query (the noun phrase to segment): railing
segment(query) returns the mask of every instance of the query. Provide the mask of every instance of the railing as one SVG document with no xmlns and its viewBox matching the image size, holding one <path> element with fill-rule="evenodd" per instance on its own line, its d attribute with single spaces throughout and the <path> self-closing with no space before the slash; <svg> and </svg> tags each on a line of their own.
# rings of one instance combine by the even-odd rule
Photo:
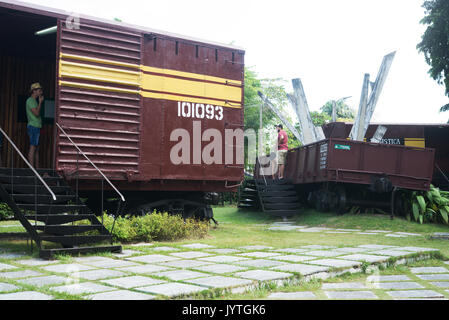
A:
<svg viewBox="0 0 449 320">
<path fill-rule="evenodd" d="M 125 198 L 100 169 L 96 166 L 78 146 L 69 136 L 59 124 L 60 123 L 56 123 L 56 125 L 63 134 L 77 150 L 77 166 L 76 171 L 77 175 L 76 180 L 76 195 L 78 200 L 79 182 L 79 155 L 81 154 L 88 162 L 90 164 L 98 171 L 103 178 L 102 182 L 101 199 L 101 207 L 102 222 L 103 224 L 103 219 L 104 189 L 104 181 L 106 181 L 119 196 L 120 200 L 118 204 L 113 226 L 112 225 L 111 234 L 115 226 L 115 222 L 117 218 L 121 213 L 123 209 L 122 204 L 126 202 Z"/>
<path fill-rule="evenodd" d="M 22 159 L 32 171 L 34 174 L 40 181 L 45 187 L 51 195 L 54 201 L 58 199 L 56 197 L 55 195 L 51 189 L 35 169 L 28 161 L 9 137 L 3 130 L 0 126 L 0 131 L 6 139 L 11 145 L 14 149 L 19 155 Z M 14 168 L 13 157 L 13 153 L 11 153 L 11 160 L 12 158 L 11 164 L 11 168 L 12 172 L 11 176 L 12 182 L 12 192 L 13 194 L 14 182 L 13 184 L 14 179 L 13 178 Z"/>
<path fill-rule="evenodd" d="M 34 196 L 35 204 L 34 202 L 35 212 L 34 216 L 35 220 L 35 227 L 38 223 L 38 217 L 37 219 L 38 212 L 37 208 L 38 204 L 38 200 L 37 181 L 39 180 L 51 195 L 52 199 L 50 203 L 49 210 L 51 210 L 52 203 L 57 200 L 57 197 L 48 185 L 35 169 L 28 161 L 18 148 L 10 138 L 4 131 L 0 126 L 0 132 L 3 136 L 7 140 L 22 159 L 31 170 L 34 175 L 34 184 L 35 198 Z M 20 216 L 16 216 L 17 219 L 21 220 L 23 224 L 26 228 L 36 239 L 36 243 L 40 248 L 40 243 L 37 239 L 38 234 L 35 230 L 30 229 L 31 225 L 27 220 Z M 15 196 L 14 195 L 14 154 L 15 153 L 11 152 L 11 197 Z M 31 242 L 31 253 L 33 249 L 32 242 Z M 16 207 L 19 211 L 21 210 Z"/>
</svg>

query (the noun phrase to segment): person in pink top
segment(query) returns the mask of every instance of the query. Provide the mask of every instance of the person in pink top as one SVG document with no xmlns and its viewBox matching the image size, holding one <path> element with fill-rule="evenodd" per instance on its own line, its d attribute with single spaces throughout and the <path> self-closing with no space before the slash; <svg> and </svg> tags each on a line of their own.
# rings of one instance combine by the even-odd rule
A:
<svg viewBox="0 0 449 320">
<path fill-rule="evenodd" d="M 288 137 L 287 133 L 283 130 L 283 126 L 284 125 L 280 124 L 276 126 L 276 128 L 278 132 L 278 151 L 279 179 L 284 179 L 284 173 L 286 162 L 287 155 L 288 151 Z"/>
</svg>

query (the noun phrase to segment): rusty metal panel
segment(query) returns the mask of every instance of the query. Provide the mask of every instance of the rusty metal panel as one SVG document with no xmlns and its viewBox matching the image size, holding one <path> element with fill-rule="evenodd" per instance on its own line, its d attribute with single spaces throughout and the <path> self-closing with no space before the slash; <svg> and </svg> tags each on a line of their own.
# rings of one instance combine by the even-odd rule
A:
<svg viewBox="0 0 449 320">
<path fill-rule="evenodd" d="M 168 38 L 152 34 L 144 37 L 144 48 L 142 89 L 143 101 L 142 118 L 149 123 L 142 128 L 142 139 L 152 140 L 142 144 L 142 174 L 149 179 L 161 179 L 198 180 L 205 186 L 208 181 L 236 182 L 243 180 L 243 165 L 225 164 L 225 129 L 243 129 L 243 54 L 184 40 Z M 178 144 L 178 140 L 171 141 L 171 134 L 178 129 L 186 130 L 189 136 L 190 154 L 188 163 L 176 164 L 172 163 L 171 150 Z M 211 164 L 205 163 L 201 153 L 211 141 L 203 141 L 203 135 L 207 130 L 213 130 L 221 134 L 221 162 Z M 194 152 L 195 143 L 199 146 L 200 152 Z M 235 141 L 232 146 L 239 147 Z"/>
<path fill-rule="evenodd" d="M 139 157 L 141 102 L 141 97 L 139 93 L 140 79 L 141 35 L 114 28 L 82 22 L 78 29 L 69 27 L 60 21 L 59 25 L 58 88 L 58 104 L 56 120 L 86 155 L 102 170 L 110 177 L 117 179 L 124 179 L 139 172 Z M 81 175 L 95 177 L 95 169 L 82 157 L 78 156 L 76 150 L 62 133 L 57 132 L 56 169 L 68 172 L 73 170 L 79 162 L 82 169 Z"/>
<path fill-rule="evenodd" d="M 388 177 L 394 186 L 407 189 L 418 190 L 428 190 L 432 179 L 435 153 L 434 149 L 417 148 L 392 145 L 368 143 L 339 139 L 329 139 L 324 141 L 289 151 L 286 170 L 286 177 L 292 180 L 294 184 L 306 184 L 324 182 L 352 183 L 368 185 L 372 183 L 372 179 L 378 177 Z"/>
</svg>

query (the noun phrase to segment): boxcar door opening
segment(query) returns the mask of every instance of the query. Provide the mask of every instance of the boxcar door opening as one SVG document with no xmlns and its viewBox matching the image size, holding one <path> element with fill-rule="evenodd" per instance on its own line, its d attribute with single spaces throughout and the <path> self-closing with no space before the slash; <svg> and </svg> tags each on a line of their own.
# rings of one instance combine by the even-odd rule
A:
<svg viewBox="0 0 449 320">
<path fill-rule="evenodd" d="M 57 19 L 0 7 L 0 105 L 1 111 L 0 126 L 24 155 L 28 155 L 30 141 L 27 131 L 26 101 L 30 96 L 30 90 L 31 84 L 39 82 L 43 88 L 45 100 L 41 109 L 42 127 L 40 138 L 39 157 L 39 168 L 53 168 L 54 136 L 54 114 L 56 62 L 56 46 L 57 36 L 54 28 L 57 24 Z M 25 168 L 25 163 L 12 148 L 11 144 L 3 139 L 2 161 L 3 167 Z M 36 32 L 48 30 L 41 35 L 36 35 Z"/>
</svg>

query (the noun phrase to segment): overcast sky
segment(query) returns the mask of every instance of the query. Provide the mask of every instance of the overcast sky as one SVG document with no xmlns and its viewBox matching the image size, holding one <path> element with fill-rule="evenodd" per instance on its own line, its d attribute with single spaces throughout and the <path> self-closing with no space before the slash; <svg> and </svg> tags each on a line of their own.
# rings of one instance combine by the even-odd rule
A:
<svg viewBox="0 0 449 320">
<path fill-rule="evenodd" d="M 352 95 L 348 103 L 353 109 L 358 109 L 364 73 L 370 73 L 372 82 L 376 78 L 383 56 L 393 51 L 397 53 L 374 115 L 374 121 L 393 123 L 447 123 L 449 113 L 439 113 L 440 107 L 449 102 L 444 93 L 444 87 L 436 83 L 428 74 L 429 67 L 425 62 L 423 54 L 419 54 L 416 48 L 426 28 L 418 22 L 424 17 L 423 0 L 275 0 L 230 0 L 224 1 L 202 0 L 181 0 L 147 1 L 129 0 L 123 1 L 101 0 L 26 0 L 28 2 L 109 19 L 118 18 L 125 22 L 227 44 L 232 43 L 246 50 L 246 65 L 256 71 L 260 77 L 281 78 L 288 80 L 286 88 L 291 91 L 291 78 L 301 78 L 311 110 L 318 110 L 326 101 Z"/>
</svg>

